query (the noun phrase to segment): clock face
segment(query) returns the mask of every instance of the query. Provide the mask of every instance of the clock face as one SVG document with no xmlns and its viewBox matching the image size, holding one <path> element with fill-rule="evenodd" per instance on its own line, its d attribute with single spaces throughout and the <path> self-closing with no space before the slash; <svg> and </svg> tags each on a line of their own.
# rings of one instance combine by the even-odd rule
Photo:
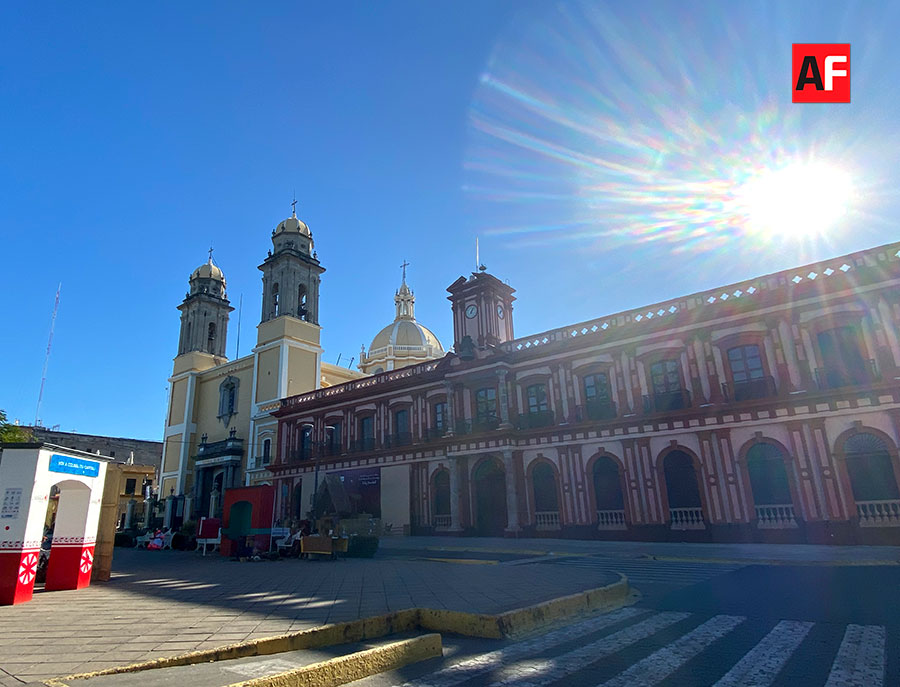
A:
<svg viewBox="0 0 900 687">
<path fill-rule="evenodd" d="M 471 304 L 465 309 L 465 314 L 467 318 L 471 319 L 475 317 L 477 313 L 477 307 L 475 304 Z"/>
<path fill-rule="evenodd" d="M 500 319 L 503 319 L 505 314 L 504 308 L 502 304 L 498 304 L 497 307 L 497 314 Z"/>
</svg>

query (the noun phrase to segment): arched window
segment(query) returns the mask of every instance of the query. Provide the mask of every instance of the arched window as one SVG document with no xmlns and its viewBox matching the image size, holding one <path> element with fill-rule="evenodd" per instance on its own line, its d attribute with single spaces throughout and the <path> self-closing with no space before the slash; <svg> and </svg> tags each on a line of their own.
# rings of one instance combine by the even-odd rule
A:
<svg viewBox="0 0 900 687">
<path fill-rule="evenodd" d="M 676 450 L 667 454 L 664 460 L 664 473 L 669 506 L 671 525 L 673 529 L 704 529 L 702 503 L 695 469 L 691 456 L 682 451 Z"/>
<path fill-rule="evenodd" d="M 557 485 L 553 469 L 549 464 L 542 462 L 535 466 L 532 472 L 532 482 L 535 508 L 536 524 L 538 529 L 558 529 L 560 524 Z"/>
<path fill-rule="evenodd" d="M 307 292 L 305 286 L 301 285 L 298 288 L 298 306 L 297 317 L 302 320 L 306 321 L 308 320 L 307 301 Z"/>
<path fill-rule="evenodd" d="M 609 377 L 605 371 L 583 376 L 583 380 L 586 414 L 589 419 L 596 420 L 609 419 L 616 416 L 615 406 L 612 400 Z"/>
<path fill-rule="evenodd" d="M 762 529 L 773 528 L 792 528 L 797 526 L 784 455 L 778 447 L 771 443 L 761 442 L 753 445 L 747 453 L 747 465 L 758 528 Z"/>
<path fill-rule="evenodd" d="M 862 432 L 849 437 L 844 445 L 847 470 L 849 475 L 854 498 L 857 503 L 861 502 L 895 500 L 900 499 L 900 495 L 894 473 L 891 456 L 887 446 L 880 438 L 870 433 Z"/>
<path fill-rule="evenodd" d="M 216 325 L 214 322 L 210 322 L 208 326 L 207 347 L 207 352 L 211 354 L 215 353 Z"/>
<path fill-rule="evenodd" d="M 778 447 L 769 443 L 761 442 L 752 446 L 747 453 L 747 465 L 753 498 L 755 506 L 792 505 L 792 498 L 786 469 L 784 456 Z"/>
<path fill-rule="evenodd" d="M 682 391 L 679 361 L 672 359 L 656 361 L 650 367 L 650 379 L 653 396 L 653 407 L 655 411 L 660 412 L 682 409 L 688 406 L 687 397 Z"/>
<path fill-rule="evenodd" d="M 864 355 L 858 326 L 843 326 L 820 332 L 817 337 L 822 367 L 816 370 L 816 379 L 820 388 L 833 388 L 870 382 L 874 378 L 872 364 Z"/>
<path fill-rule="evenodd" d="M 278 317 L 280 313 L 279 312 L 279 287 L 278 283 L 274 283 L 272 287 L 272 302 L 271 307 L 272 317 Z"/>
<path fill-rule="evenodd" d="M 262 465 L 269 465 L 271 458 L 271 440 L 266 438 L 263 442 Z"/>
<path fill-rule="evenodd" d="M 607 456 L 602 456 L 594 462 L 592 478 L 597 512 L 598 529 L 625 529 L 626 525 L 625 521 L 624 502 L 618 465 L 613 459 Z"/>
<path fill-rule="evenodd" d="M 449 472 L 445 469 L 437 471 L 434 475 L 432 482 L 433 490 L 433 523 L 435 527 L 442 528 L 450 527 L 450 477 Z"/>
<path fill-rule="evenodd" d="M 239 385 L 239 379 L 235 377 L 229 376 L 220 385 L 220 396 L 218 417 L 227 425 L 230 423 L 231 416 L 237 412 L 237 397 Z"/>
</svg>

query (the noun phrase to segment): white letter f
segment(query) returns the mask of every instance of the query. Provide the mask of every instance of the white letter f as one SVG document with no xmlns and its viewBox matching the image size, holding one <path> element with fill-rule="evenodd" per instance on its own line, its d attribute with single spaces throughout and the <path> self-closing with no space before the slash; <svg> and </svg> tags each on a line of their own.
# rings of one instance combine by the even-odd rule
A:
<svg viewBox="0 0 900 687">
<path fill-rule="evenodd" d="M 825 80 L 825 91 L 833 91 L 833 77 L 843 77 L 847 76 L 846 70 L 835 70 L 833 67 L 834 63 L 843 63 L 847 62 L 847 56 L 826 56 L 825 61 Z"/>
</svg>

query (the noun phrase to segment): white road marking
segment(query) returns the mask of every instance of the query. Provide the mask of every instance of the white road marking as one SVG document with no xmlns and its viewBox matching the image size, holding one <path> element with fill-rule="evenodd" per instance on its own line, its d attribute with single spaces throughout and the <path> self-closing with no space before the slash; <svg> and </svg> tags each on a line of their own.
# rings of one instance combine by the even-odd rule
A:
<svg viewBox="0 0 900 687">
<path fill-rule="evenodd" d="M 716 683 L 714 687 L 763 687 L 771 684 L 792 654 L 807 635 L 815 623 L 798 621 L 782 620 L 724 676 Z"/>
<path fill-rule="evenodd" d="M 500 680 L 491 683 L 491 687 L 514 685 L 521 687 L 550 684 L 567 676 L 605 657 L 615 653 L 664 629 L 688 617 L 690 613 L 664 612 L 653 615 L 649 618 L 571 652 L 544 660 L 527 660 L 505 666 L 499 673 Z"/>
<path fill-rule="evenodd" d="M 631 687 L 638 685 L 645 687 L 659 683 L 677 670 L 683 665 L 714 642 L 729 633 L 747 618 L 740 616 L 718 615 L 712 618 L 690 632 L 642 660 L 603 684 L 604 687 Z"/>
<path fill-rule="evenodd" d="M 883 685 L 885 665 L 885 628 L 881 626 L 849 624 L 847 628 L 825 687 L 879 687 Z"/>
<path fill-rule="evenodd" d="M 627 607 L 588 621 L 559 629 L 538 637 L 513 644 L 495 651 L 478 655 L 451 665 L 423 678 L 404 683 L 402 687 L 451 687 L 482 673 L 499 668 L 506 663 L 524 659 L 536 653 L 613 625 L 619 622 L 650 614 L 649 610 Z"/>
</svg>

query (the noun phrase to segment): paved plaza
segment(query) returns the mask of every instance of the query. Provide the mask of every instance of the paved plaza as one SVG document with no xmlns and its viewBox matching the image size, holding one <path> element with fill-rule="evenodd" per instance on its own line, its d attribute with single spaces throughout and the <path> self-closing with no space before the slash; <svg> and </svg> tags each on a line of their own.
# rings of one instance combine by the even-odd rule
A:
<svg viewBox="0 0 900 687">
<path fill-rule="evenodd" d="M 622 635 L 613 636 L 608 664 L 625 670 L 645 659 L 682 637 L 705 637 L 691 662 L 674 668 L 668 684 L 690 684 L 675 679 L 694 671 L 706 651 L 719 652 L 713 666 L 723 675 L 759 642 L 764 649 L 784 634 L 791 636 L 799 656 L 818 651 L 816 675 L 822 685 L 846 638 L 846 655 L 856 644 L 850 625 L 863 627 L 860 641 L 883 637 L 881 657 L 899 655 L 893 620 L 900 603 L 895 590 L 900 588 L 900 549 L 888 547 L 854 547 L 675 544 L 556 540 L 462 539 L 421 537 L 385 539 L 376 559 L 234 562 L 217 555 L 203 557 L 193 552 L 116 549 L 112 580 L 82 590 L 36 594 L 30 603 L 0 609 L 0 687 L 8 687 L 54 676 L 91 671 L 416 607 L 497 613 L 606 584 L 614 572 L 624 572 L 641 595 L 640 613 L 626 612 L 619 621 L 591 631 L 596 642 L 642 624 L 654 630 L 617 649 Z M 456 641 L 474 658 L 482 645 L 490 653 L 499 645 L 448 638 L 447 661 L 465 658 L 451 650 Z M 578 649 L 577 638 L 555 643 L 551 636 L 542 650 L 546 656 L 562 656 Z M 584 675 L 591 675 L 593 660 L 583 652 L 566 658 Z M 558 684 L 576 684 L 568 673 Z M 778 625 L 783 620 L 797 620 L 801 625 Z M 399 677 L 386 675 L 379 686 Z M 897 663 L 892 657 L 886 664 L 893 671 Z"/>
<path fill-rule="evenodd" d="M 217 555 L 204 557 L 192 552 L 150 551 L 118 548 L 115 553 L 113 578 L 106 584 L 95 584 L 83 590 L 35 594 L 32 602 L 0 609 L 0 686 L 7 687 L 42 678 L 96 670 L 285 633 L 415 607 L 497 613 L 606 584 L 610 576 L 602 571 L 587 569 L 565 572 L 543 565 L 512 566 L 447 563 L 399 558 L 233 562 Z"/>
</svg>

